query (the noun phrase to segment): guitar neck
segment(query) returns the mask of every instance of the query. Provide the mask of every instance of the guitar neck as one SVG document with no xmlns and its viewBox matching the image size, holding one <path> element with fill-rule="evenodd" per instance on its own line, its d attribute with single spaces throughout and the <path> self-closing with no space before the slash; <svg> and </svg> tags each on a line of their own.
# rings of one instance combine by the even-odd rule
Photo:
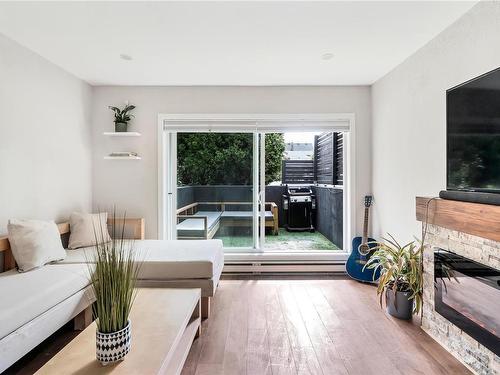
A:
<svg viewBox="0 0 500 375">
<path fill-rule="evenodd" d="M 363 243 L 367 243 L 368 241 L 368 230 L 369 212 L 369 207 L 365 207 L 364 219 L 363 232 Z"/>
</svg>

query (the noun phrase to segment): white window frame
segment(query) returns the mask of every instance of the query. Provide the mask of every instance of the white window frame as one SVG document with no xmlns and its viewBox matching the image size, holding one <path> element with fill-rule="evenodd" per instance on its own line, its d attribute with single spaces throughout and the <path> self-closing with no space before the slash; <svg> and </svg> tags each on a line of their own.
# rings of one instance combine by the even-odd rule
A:
<svg viewBox="0 0 500 375">
<path fill-rule="evenodd" d="M 278 259 L 311 259 L 329 261 L 345 260 L 350 252 L 350 242 L 356 227 L 356 206 L 354 190 L 356 185 L 355 176 L 356 161 L 355 146 L 356 142 L 355 121 L 355 113 L 288 114 L 169 114 L 159 113 L 158 118 L 158 239 L 173 239 L 174 232 L 172 223 L 176 221 L 177 181 L 176 161 L 169 180 L 169 169 L 173 166 L 168 164 L 168 160 L 176 160 L 176 132 L 241 132 L 262 133 L 304 131 L 305 124 L 313 131 L 342 131 L 346 136 L 344 140 L 344 171 L 343 218 L 344 222 L 343 245 L 342 251 L 329 252 L 321 251 L 316 252 L 306 251 L 298 253 L 280 254 L 269 249 L 264 252 L 240 253 L 226 253 L 225 260 L 248 260 L 271 259 L 274 253 Z"/>
</svg>

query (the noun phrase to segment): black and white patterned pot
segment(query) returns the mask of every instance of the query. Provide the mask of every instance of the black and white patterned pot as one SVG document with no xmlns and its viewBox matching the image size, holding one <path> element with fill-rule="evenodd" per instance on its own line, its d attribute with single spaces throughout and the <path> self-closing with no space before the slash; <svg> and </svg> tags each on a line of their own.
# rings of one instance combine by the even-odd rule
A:
<svg viewBox="0 0 500 375">
<path fill-rule="evenodd" d="M 131 323 L 129 319 L 126 327 L 125 327 L 119 331 L 112 333 L 102 333 L 96 330 L 96 359 L 101 362 L 102 365 L 105 365 L 122 360 L 130 350 L 131 344 Z"/>
</svg>

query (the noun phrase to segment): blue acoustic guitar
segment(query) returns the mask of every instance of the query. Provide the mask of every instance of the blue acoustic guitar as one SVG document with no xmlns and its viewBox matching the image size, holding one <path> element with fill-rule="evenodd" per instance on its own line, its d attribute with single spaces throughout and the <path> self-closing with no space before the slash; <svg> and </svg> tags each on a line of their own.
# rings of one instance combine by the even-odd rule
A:
<svg viewBox="0 0 500 375">
<path fill-rule="evenodd" d="M 379 269 L 374 275 L 374 270 L 370 269 L 362 269 L 370 257 L 373 251 L 372 249 L 376 246 L 375 241 L 373 238 L 368 237 L 369 210 L 372 203 L 373 197 L 371 196 L 365 196 L 364 201 L 365 210 L 364 219 L 363 236 L 353 238 L 352 243 L 352 251 L 346 263 L 346 270 L 349 276 L 354 279 L 363 282 L 373 282 L 379 279 L 380 273 Z"/>
</svg>

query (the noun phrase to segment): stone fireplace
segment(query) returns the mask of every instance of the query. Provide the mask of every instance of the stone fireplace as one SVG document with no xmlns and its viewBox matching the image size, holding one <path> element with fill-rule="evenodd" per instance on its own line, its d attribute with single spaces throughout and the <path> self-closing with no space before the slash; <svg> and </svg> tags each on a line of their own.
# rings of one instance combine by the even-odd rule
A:
<svg viewBox="0 0 500 375">
<path fill-rule="evenodd" d="M 434 307 L 435 311 L 461 329 L 465 333 L 477 341 L 498 356 L 500 355 L 500 271 L 452 252 L 437 248 L 434 252 Z"/>
<path fill-rule="evenodd" d="M 493 240 L 467 233 L 463 230 L 469 230 L 463 220 L 459 219 L 459 224 L 454 225 L 452 220 L 444 220 L 438 210 L 450 202 L 432 202 L 428 205 L 434 209 L 423 211 L 417 197 L 417 218 L 423 222 L 427 219 L 427 232 L 425 240 L 424 261 L 424 286 L 422 328 L 432 337 L 476 374 L 500 375 L 500 347 L 498 347 L 500 320 L 500 241 Z M 442 215 L 453 215 L 449 209 Z M 476 205 L 476 204 L 460 202 L 460 205 Z M 446 272 L 443 278 L 442 268 L 443 264 Z M 472 214 L 468 220 L 474 219 Z M 461 230 L 450 229 L 456 227 Z M 495 208 L 500 211 L 500 207 Z"/>
</svg>

